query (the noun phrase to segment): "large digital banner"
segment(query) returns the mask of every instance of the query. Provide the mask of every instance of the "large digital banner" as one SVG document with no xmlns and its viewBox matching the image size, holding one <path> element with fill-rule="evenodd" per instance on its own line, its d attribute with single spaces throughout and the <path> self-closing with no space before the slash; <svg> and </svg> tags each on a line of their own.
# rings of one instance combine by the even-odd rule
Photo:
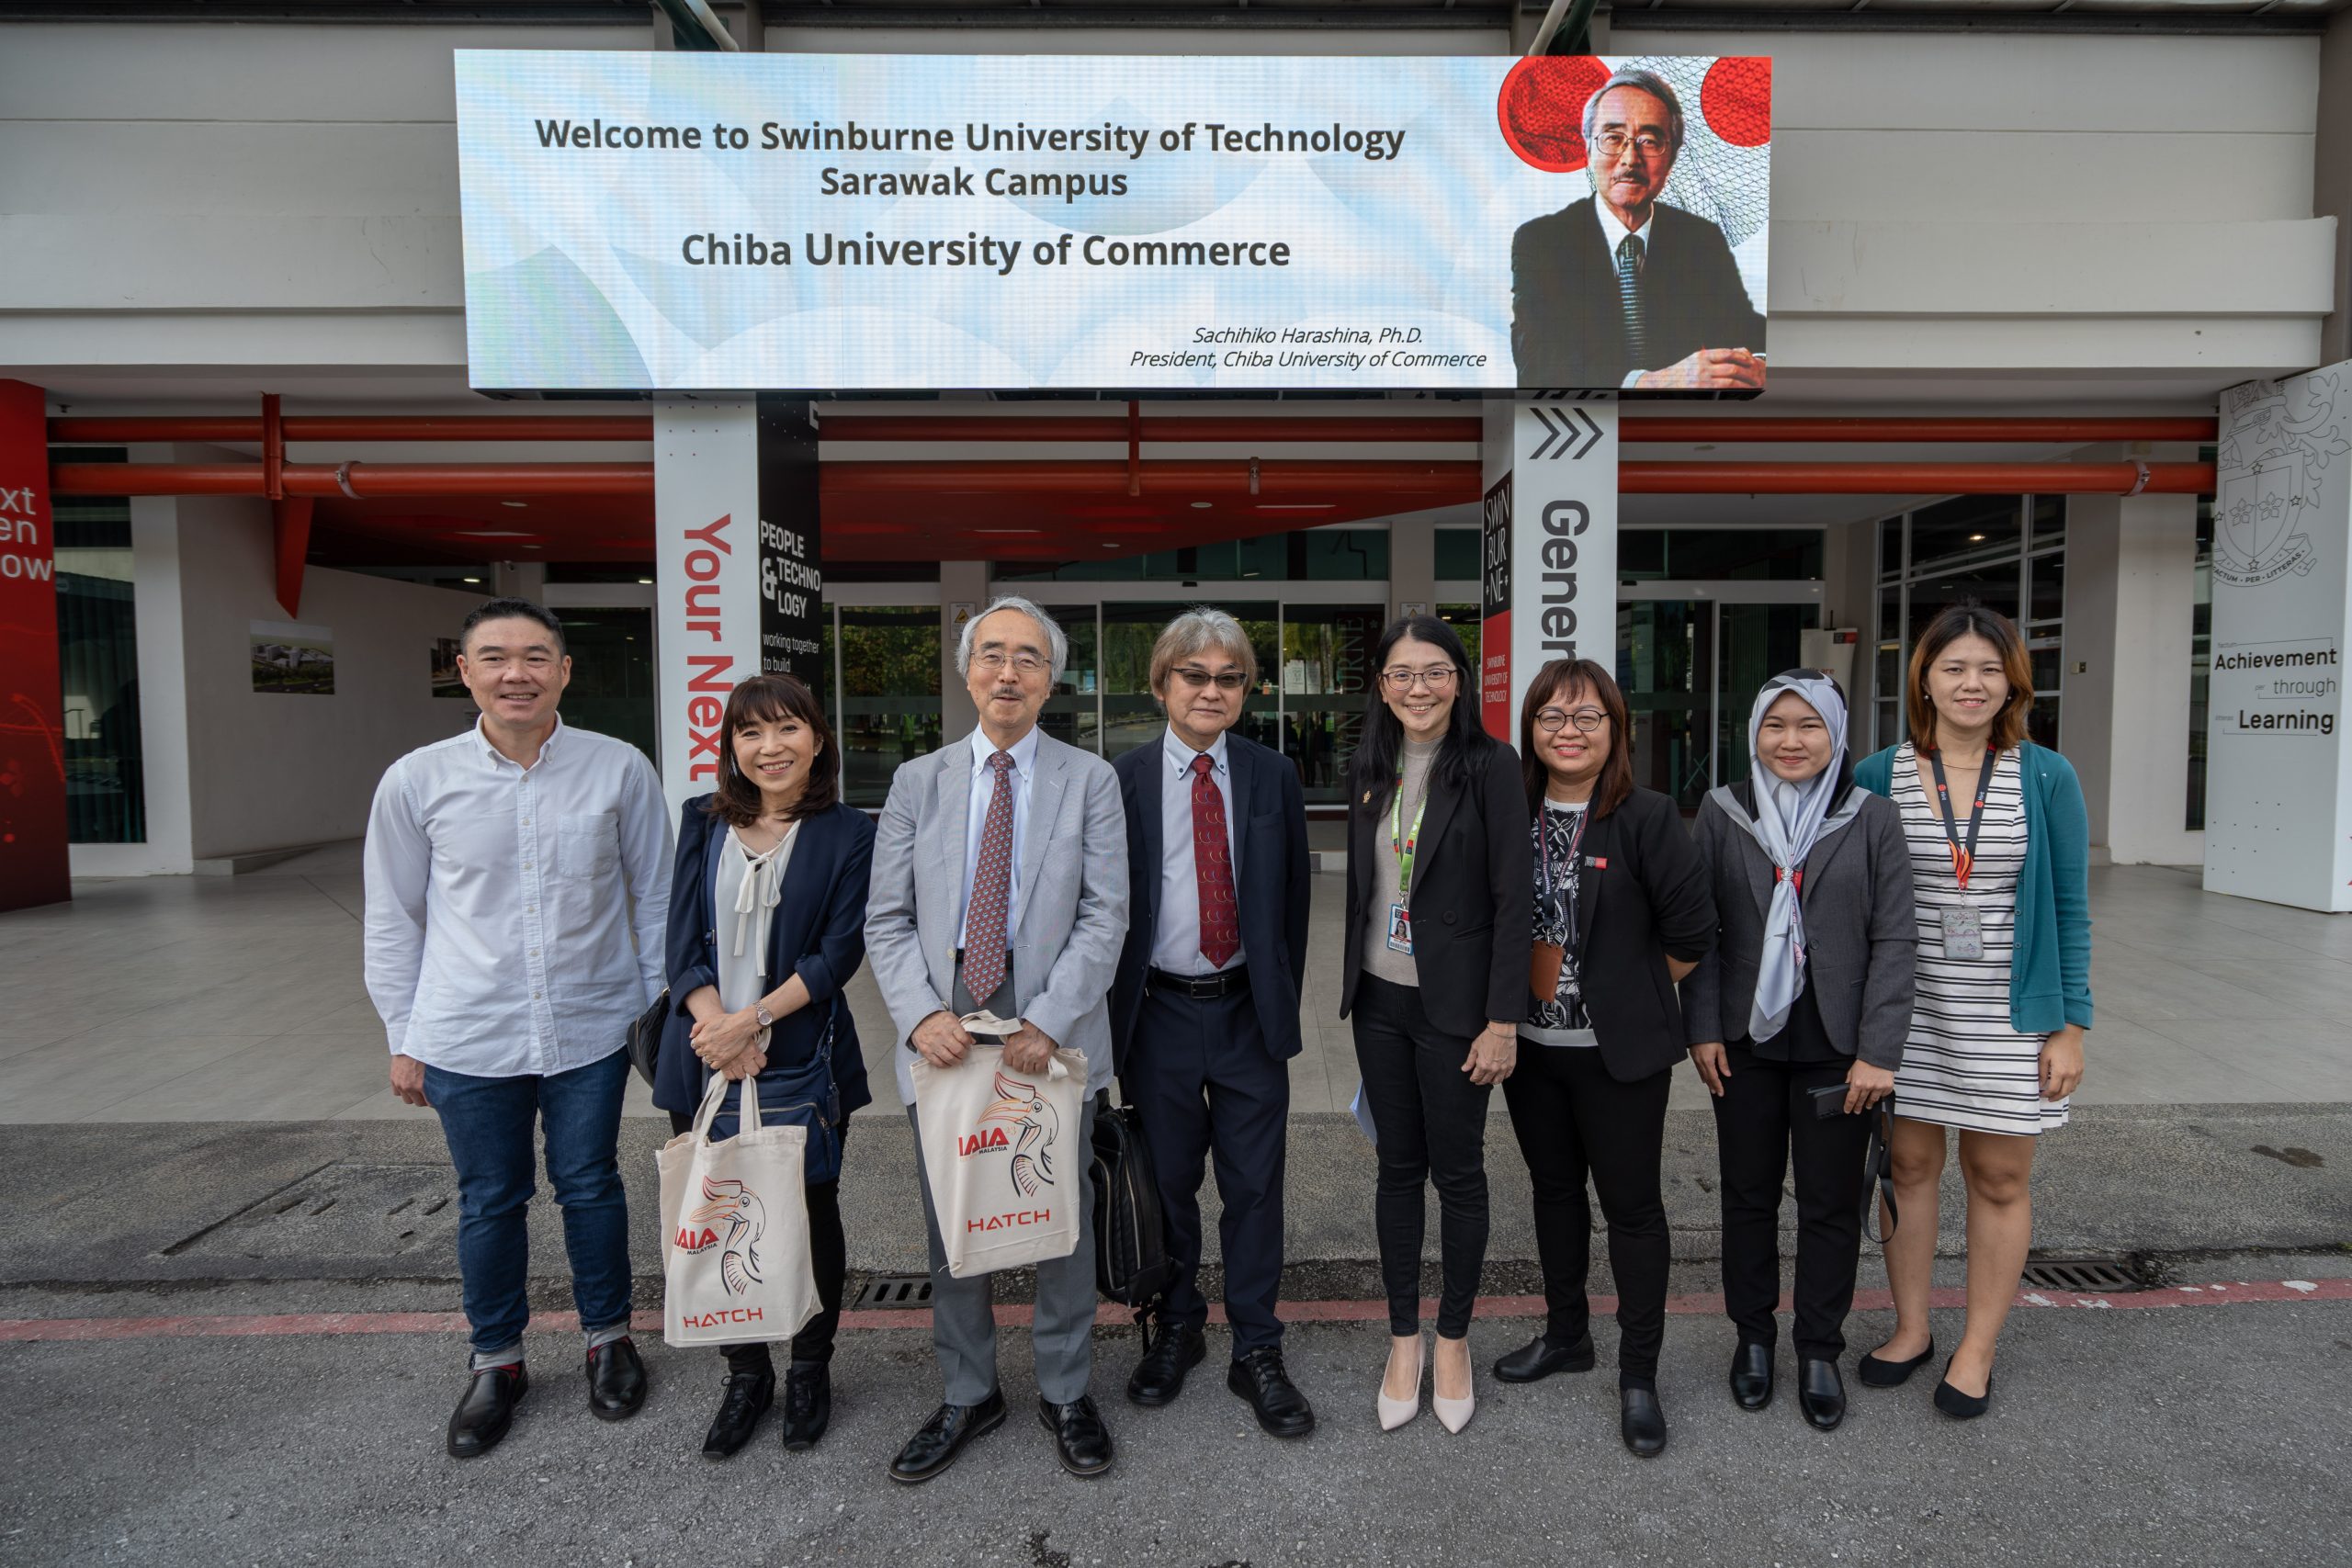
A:
<svg viewBox="0 0 2352 1568">
<path fill-rule="evenodd" d="M 477 388 L 555 389 L 1631 389 L 1665 394 L 1750 395 L 1763 389 L 1770 138 L 1770 61 L 1755 57 L 1297 58 L 845 55 L 458 51 L 456 67 L 469 366 Z"/>
</svg>

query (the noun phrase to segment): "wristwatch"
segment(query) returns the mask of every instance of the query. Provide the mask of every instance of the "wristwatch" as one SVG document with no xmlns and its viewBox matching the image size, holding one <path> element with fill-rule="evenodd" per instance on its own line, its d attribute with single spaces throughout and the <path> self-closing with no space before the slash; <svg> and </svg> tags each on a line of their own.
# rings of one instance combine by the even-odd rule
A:
<svg viewBox="0 0 2352 1568">
<path fill-rule="evenodd" d="M 776 1021 L 763 1002 L 755 1004 L 754 1013 L 757 1022 L 763 1028 L 772 1028 Z"/>
</svg>

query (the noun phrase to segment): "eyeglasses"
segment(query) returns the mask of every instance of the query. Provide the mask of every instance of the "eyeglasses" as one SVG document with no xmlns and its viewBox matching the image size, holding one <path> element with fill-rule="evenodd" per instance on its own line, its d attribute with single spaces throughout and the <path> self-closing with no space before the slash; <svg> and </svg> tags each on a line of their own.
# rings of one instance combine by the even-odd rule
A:
<svg viewBox="0 0 2352 1568">
<path fill-rule="evenodd" d="M 1665 138 L 1654 133 L 1641 133 L 1629 137 L 1623 132 L 1611 130 L 1600 133 L 1592 140 L 1590 146 L 1605 159 L 1612 161 L 1621 158 L 1630 145 L 1643 161 L 1655 160 L 1667 152 L 1668 144 Z"/>
<path fill-rule="evenodd" d="M 1222 691 L 1231 694 L 1242 690 L 1247 682 L 1244 675 L 1238 671 L 1212 672 L 1197 667 L 1182 667 L 1172 671 L 1173 675 L 1189 686 L 1197 689 L 1213 684 Z"/>
<path fill-rule="evenodd" d="M 993 675 L 1001 672 L 1009 665 L 1022 676 L 1028 677 L 1046 671 L 1048 661 L 1028 651 L 1009 655 L 998 650 L 989 650 L 977 654 L 972 660 L 974 666 Z"/>
<path fill-rule="evenodd" d="M 1385 687 L 1394 693 L 1406 693 L 1419 683 L 1432 692 L 1442 691 L 1453 682 L 1456 676 L 1456 670 L 1449 665 L 1415 671 L 1399 668 L 1394 668 L 1382 671 L 1380 679 Z"/>
<path fill-rule="evenodd" d="M 1606 711 L 1593 707 L 1585 707 L 1571 711 L 1548 706 L 1538 711 L 1535 719 L 1536 728 L 1545 734 L 1555 734 L 1571 722 L 1578 732 L 1588 734 L 1597 731 L 1607 719 Z"/>
</svg>

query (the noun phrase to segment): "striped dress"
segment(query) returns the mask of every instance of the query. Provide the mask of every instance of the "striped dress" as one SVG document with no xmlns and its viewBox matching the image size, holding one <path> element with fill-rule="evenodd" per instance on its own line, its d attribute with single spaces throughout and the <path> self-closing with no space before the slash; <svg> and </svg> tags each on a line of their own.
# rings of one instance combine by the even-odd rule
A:
<svg viewBox="0 0 2352 1568">
<path fill-rule="evenodd" d="M 1895 1090 L 1897 1114 L 1923 1122 L 1977 1131 L 2030 1135 L 2065 1124 L 2068 1103 L 2041 1099 L 2038 1063 L 2045 1037 L 2017 1032 L 2009 1021 L 2016 889 L 2029 845 L 2018 760 L 2014 749 L 1999 756 L 1988 792 L 1968 890 L 1958 887 L 1942 813 L 1919 786 L 1915 748 L 1905 741 L 1894 759 L 1892 782 L 1911 857 L 1917 899 L 1917 999 Z M 1974 961 L 1944 958 L 1942 908 L 1965 901 L 1980 910 L 1984 956 Z M 1954 822 L 1966 837 L 1965 801 L 1954 799 Z"/>
</svg>

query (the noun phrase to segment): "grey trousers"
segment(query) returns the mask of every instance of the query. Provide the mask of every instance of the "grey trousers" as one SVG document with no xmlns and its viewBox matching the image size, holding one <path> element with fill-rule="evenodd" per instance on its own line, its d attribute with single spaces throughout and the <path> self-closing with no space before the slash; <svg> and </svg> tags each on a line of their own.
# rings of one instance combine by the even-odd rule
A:
<svg viewBox="0 0 2352 1568">
<path fill-rule="evenodd" d="M 1079 1241 L 1071 1256 L 1037 1265 L 1033 1343 L 1038 1392 L 1049 1403 L 1069 1404 L 1089 1393 L 1091 1371 L 1091 1335 L 1097 1305 L 1093 1233 L 1094 1202 L 1085 1151 L 1091 1150 L 1095 1101 L 1087 1098 L 1069 1168 L 1080 1191 Z M 923 1203 L 933 1288 L 933 1342 L 948 1404 L 975 1405 L 999 1388 L 992 1275 L 951 1279 L 922 1156 L 919 1125 L 915 1141 L 919 1183 Z M 991 1002 L 999 1016 L 1012 1016 L 1010 973 Z M 976 1010 L 958 975 L 953 1003 L 960 1014 Z M 913 1107 L 907 1108 L 910 1125 L 917 1122 Z"/>
</svg>

